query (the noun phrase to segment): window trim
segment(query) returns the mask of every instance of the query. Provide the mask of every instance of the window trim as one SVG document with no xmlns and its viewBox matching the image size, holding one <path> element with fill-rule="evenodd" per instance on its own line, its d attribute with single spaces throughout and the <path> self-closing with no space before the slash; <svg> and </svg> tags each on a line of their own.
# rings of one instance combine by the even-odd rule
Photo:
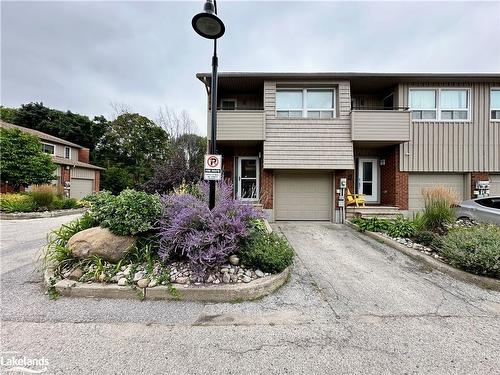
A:
<svg viewBox="0 0 500 375">
<path fill-rule="evenodd" d="M 47 154 L 50 155 L 55 156 L 56 154 L 56 145 L 51 143 L 45 142 L 41 142 L 42 146 L 44 145 L 51 146 L 53 147 L 53 153 L 49 153 L 44 151 L 43 147 L 42 147 L 42 151 Z"/>
<path fill-rule="evenodd" d="M 436 119 L 414 119 L 411 115 L 411 122 L 444 122 L 448 123 L 459 122 L 463 123 L 467 122 L 471 122 L 472 117 L 471 98 L 471 87 L 450 87 L 446 86 L 440 87 L 424 87 L 420 86 L 418 87 L 410 87 L 408 90 L 408 107 L 410 112 L 414 111 L 411 107 L 411 91 L 417 91 L 434 90 L 436 93 L 436 109 L 415 109 L 415 111 L 431 111 L 429 110 L 436 111 Z M 467 91 L 467 119 L 441 119 L 441 111 L 451 111 L 455 110 L 460 111 L 465 111 L 465 109 L 442 109 L 440 105 L 441 97 L 441 90 L 450 91 Z"/>
<path fill-rule="evenodd" d="M 331 120 L 337 118 L 336 110 L 337 106 L 336 93 L 336 89 L 333 87 L 308 87 L 304 88 L 298 87 L 284 87 L 280 88 L 276 88 L 276 97 L 278 92 L 283 91 L 302 91 L 302 108 L 290 109 L 278 109 L 275 104 L 275 117 L 281 119 L 300 119 L 323 120 Z M 331 91 L 333 100 L 332 104 L 332 108 L 323 108 L 319 109 L 315 108 L 307 108 L 307 92 L 310 91 Z M 290 116 L 286 117 L 279 117 L 277 112 L 298 112 L 299 110 L 303 114 L 299 117 L 294 117 Z M 320 117 L 318 118 L 310 117 L 306 116 L 309 111 L 320 111 Z M 321 111 L 332 111 L 332 117 L 326 118 L 321 118 Z"/>
<path fill-rule="evenodd" d="M 72 151 L 71 147 L 67 146 L 65 146 L 64 149 L 64 158 L 69 159 L 73 158 L 72 157 Z M 66 154 L 66 150 L 69 150 L 69 154 L 67 157 Z"/>
<path fill-rule="evenodd" d="M 490 88 L 489 105 L 489 116 L 490 122 L 500 122 L 500 118 L 496 119 L 493 119 L 491 115 L 493 110 L 500 111 L 500 108 L 492 108 L 491 104 L 492 92 L 495 91 L 499 91 L 500 93 L 500 86 L 498 87 L 492 87 Z"/>
</svg>

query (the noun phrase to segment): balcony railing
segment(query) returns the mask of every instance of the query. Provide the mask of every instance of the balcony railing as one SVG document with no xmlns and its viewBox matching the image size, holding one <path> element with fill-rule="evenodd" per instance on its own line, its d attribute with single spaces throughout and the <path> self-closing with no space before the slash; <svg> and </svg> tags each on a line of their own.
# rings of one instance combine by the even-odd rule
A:
<svg viewBox="0 0 500 375">
<path fill-rule="evenodd" d="M 265 119 L 264 110 L 262 109 L 250 110 L 242 110 L 238 109 L 232 110 L 218 110 L 217 115 L 217 140 L 223 141 L 226 140 L 265 140 Z M 210 139 L 211 129 L 211 111 L 208 111 L 208 130 L 207 128 L 208 139 Z"/>
<path fill-rule="evenodd" d="M 392 108 L 382 109 L 366 109 L 364 106 L 362 110 L 353 109 L 351 112 L 351 126 L 352 140 L 355 141 L 393 143 L 395 144 L 405 142 L 410 140 L 410 112 L 406 108 L 396 109 Z"/>
</svg>

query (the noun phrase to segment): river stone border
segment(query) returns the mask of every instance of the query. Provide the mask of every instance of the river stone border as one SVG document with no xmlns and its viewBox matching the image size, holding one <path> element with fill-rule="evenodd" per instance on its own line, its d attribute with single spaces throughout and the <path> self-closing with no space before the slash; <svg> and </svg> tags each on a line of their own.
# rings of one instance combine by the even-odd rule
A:
<svg viewBox="0 0 500 375">
<path fill-rule="evenodd" d="M 429 266 L 458 280 L 476 285 L 482 288 L 500 292 L 500 280 L 473 274 L 467 272 L 456 268 L 421 252 L 408 247 L 378 233 L 369 231 L 359 232 L 358 227 L 354 224 L 346 220 L 347 225 L 352 228 L 358 230 L 358 232 L 374 239 L 391 247 L 420 262 L 424 263 Z"/>
<path fill-rule="evenodd" d="M 70 209 L 47 211 L 38 212 L 16 213 L 0 213 L 0 220 L 20 220 L 42 218 L 47 218 L 78 214 L 87 211 L 87 208 L 80 208 L 76 209 Z"/>
<path fill-rule="evenodd" d="M 60 295 L 68 297 L 102 298 L 123 299 L 174 300 L 208 302 L 234 302 L 258 299 L 272 293 L 285 284 L 289 280 L 291 265 L 281 273 L 264 277 L 253 281 L 249 283 L 206 285 L 199 286 L 191 285 L 187 287 L 183 284 L 172 284 L 168 286 L 159 285 L 152 288 L 142 288 L 127 286 L 119 286 L 116 284 L 84 283 L 66 279 L 60 280 L 52 286 L 50 281 L 54 275 L 52 270 L 46 270 L 44 273 L 44 281 L 47 287 L 53 287 Z"/>
</svg>

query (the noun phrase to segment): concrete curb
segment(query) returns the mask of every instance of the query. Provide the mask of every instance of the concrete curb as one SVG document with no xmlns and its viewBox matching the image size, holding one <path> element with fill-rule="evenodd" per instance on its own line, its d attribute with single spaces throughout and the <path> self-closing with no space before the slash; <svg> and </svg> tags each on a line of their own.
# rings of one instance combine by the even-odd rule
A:
<svg viewBox="0 0 500 375">
<path fill-rule="evenodd" d="M 289 267 L 279 274 L 268 276 L 246 283 L 200 286 L 191 285 L 188 287 L 182 284 L 172 284 L 171 287 L 165 286 L 158 286 L 151 288 L 146 288 L 142 289 L 129 286 L 119 286 L 115 284 L 86 283 L 78 282 L 66 279 L 61 280 L 53 286 L 60 295 L 70 297 L 135 299 L 162 300 L 172 300 L 214 302 L 231 302 L 258 299 L 270 294 L 282 286 L 288 281 L 290 274 L 290 267 Z M 53 271 L 48 269 L 44 273 L 44 282 L 47 287 L 51 286 L 50 279 L 54 276 Z"/>
<path fill-rule="evenodd" d="M 21 220 L 41 218 L 47 218 L 64 216 L 77 214 L 86 212 L 88 208 L 79 208 L 77 209 L 73 209 L 59 210 L 39 212 L 19 213 L 0 213 L 0 220 Z"/>
<path fill-rule="evenodd" d="M 482 288 L 500 292 L 500 280 L 495 279 L 472 274 L 453 267 L 428 255 L 422 253 L 417 250 L 408 247 L 378 233 L 367 231 L 363 232 L 358 232 L 363 234 L 387 245 L 401 252 L 410 257 L 454 278 L 464 282 L 474 284 Z M 346 224 L 350 227 L 357 230 L 359 228 L 354 224 L 347 221 Z"/>
</svg>

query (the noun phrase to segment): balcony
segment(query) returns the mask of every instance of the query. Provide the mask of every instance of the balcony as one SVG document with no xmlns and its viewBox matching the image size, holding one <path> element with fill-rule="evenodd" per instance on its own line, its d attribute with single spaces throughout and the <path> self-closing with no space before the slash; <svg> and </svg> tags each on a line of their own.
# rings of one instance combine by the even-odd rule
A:
<svg viewBox="0 0 500 375">
<path fill-rule="evenodd" d="M 410 112 L 405 108 L 394 108 L 384 109 L 353 109 L 351 112 L 351 131 L 352 141 L 363 142 L 379 142 L 386 145 L 402 143 L 410 140 Z"/>
<path fill-rule="evenodd" d="M 256 110 L 218 110 L 217 115 L 217 141 L 260 141 L 265 139 L 265 115 L 263 109 L 258 109 Z M 211 139 L 211 110 L 208 113 L 208 130 L 207 128 L 208 139 Z"/>
</svg>

